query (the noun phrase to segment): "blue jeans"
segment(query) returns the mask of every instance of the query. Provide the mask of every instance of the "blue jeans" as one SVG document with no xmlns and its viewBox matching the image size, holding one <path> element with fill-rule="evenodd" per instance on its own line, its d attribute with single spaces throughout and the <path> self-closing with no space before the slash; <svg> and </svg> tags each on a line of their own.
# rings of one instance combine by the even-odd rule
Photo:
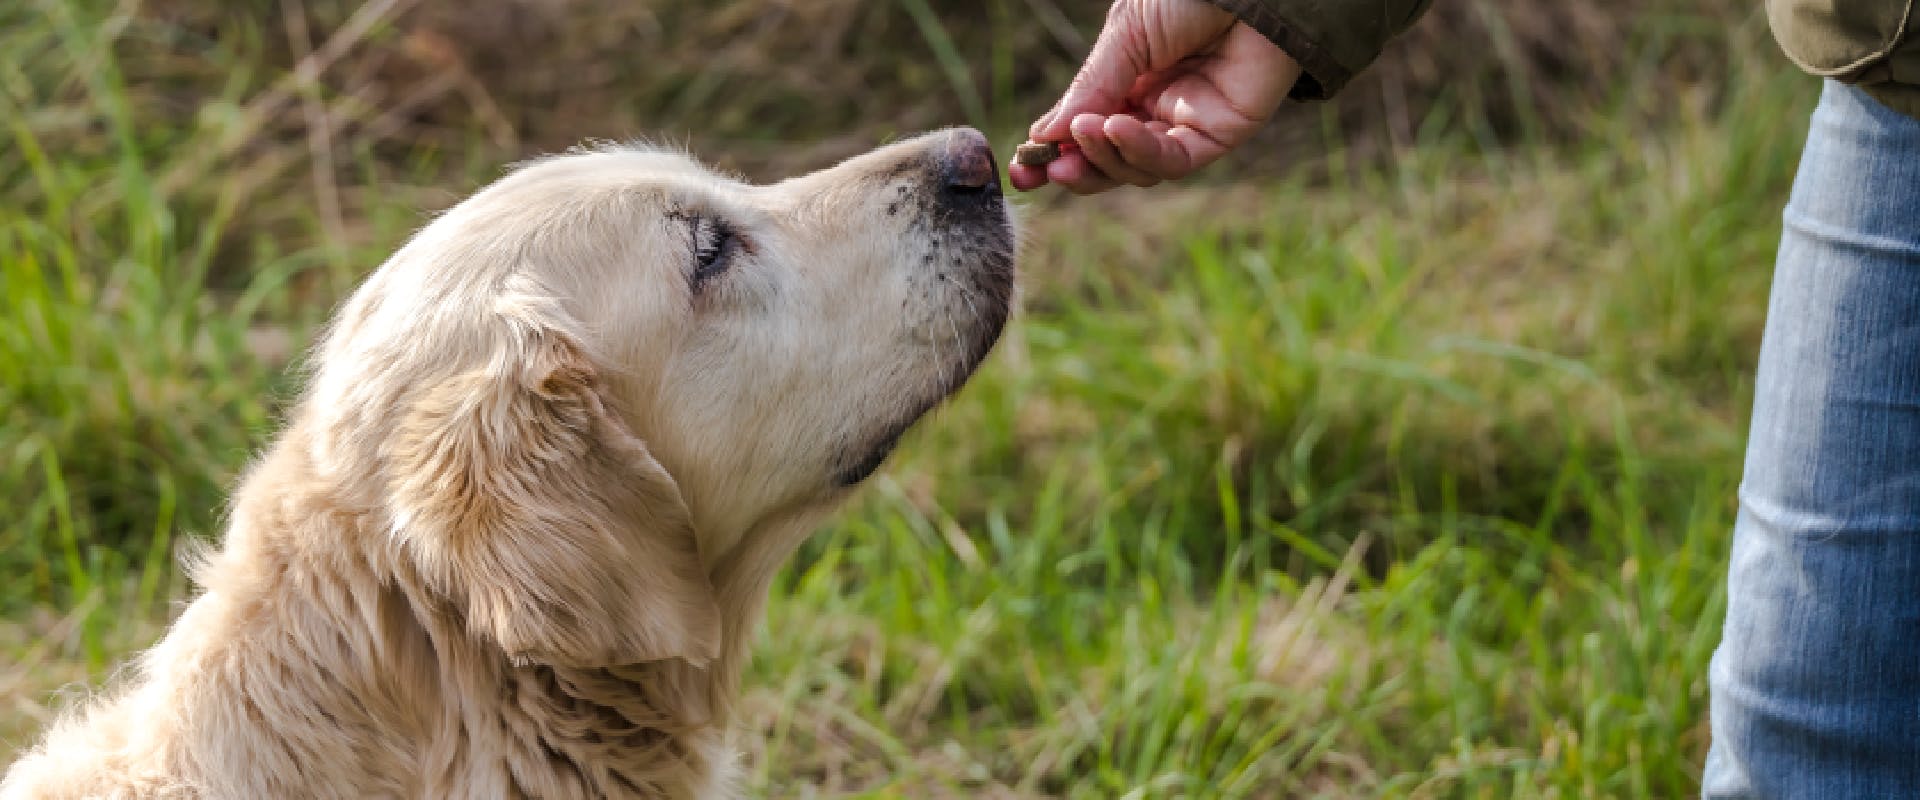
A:
<svg viewBox="0 0 1920 800">
<path fill-rule="evenodd" d="M 1712 745 L 1705 769 L 1703 795 L 1709 798 L 1920 798 L 1920 121 L 1894 112 L 1859 90 L 1829 82 L 1816 111 L 1788 206 L 1761 351 L 1753 416 L 1729 571 L 1727 617 L 1710 670 Z"/>
</svg>

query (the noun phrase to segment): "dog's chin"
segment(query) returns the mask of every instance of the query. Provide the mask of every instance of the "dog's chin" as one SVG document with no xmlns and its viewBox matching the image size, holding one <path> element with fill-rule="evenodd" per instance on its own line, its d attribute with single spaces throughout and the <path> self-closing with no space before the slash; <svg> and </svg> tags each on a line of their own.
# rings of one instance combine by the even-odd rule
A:
<svg viewBox="0 0 1920 800">
<path fill-rule="evenodd" d="M 850 488 L 861 484 L 875 473 L 896 447 L 900 439 L 911 426 L 910 422 L 885 435 L 877 441 L 861 450 L 849 450 L 853 457 L 841 459 L 845 465 L 834 476 L 834 485 L 839 488 Z"/>
<path fill-rule="evenodd" d="M 956 375 L 945 381 L 941 390 L 915 404 L 910 411 L 879 430 L 878 434 L 861 444 L 847 447 L 839 461 L 842 466 L 836 471 L 834 480 L 837 487 L 846 488 L 856 486 L 872 476 L 894 450 L 903 436 L 919 421 L 959 389 L 983 359 L 988 350 L 982 349 L 979 358 L 970 359 L 971 363 L 958 371 Z M 992 337 L 997 339 L 997 329 Z"/>
<path fill-rule="evenodd" d="M 836 486 L 843 488 L 856 486 L 872 476 L 894 450 L 903 436 L 918 422 L 961 388 L 984 361 L 1002 332 L 1008 312 L 1005 306 L 997 305 L 983 321 L 963 358 L 955 361 L 929 396 L 919 399 L 908 407 L 908 411 L 879 429 L 877 434 L 861 443 L 850 446 L 842 452 L 834 478 Z"/>
</svg>

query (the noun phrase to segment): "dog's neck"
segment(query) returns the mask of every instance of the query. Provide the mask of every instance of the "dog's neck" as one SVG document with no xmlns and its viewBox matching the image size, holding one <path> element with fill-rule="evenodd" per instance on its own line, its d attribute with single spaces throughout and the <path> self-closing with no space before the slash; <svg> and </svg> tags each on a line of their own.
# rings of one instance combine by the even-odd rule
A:
<svg viewBox="0 0 1920 800">
<path fill-rule="evenodd" d="M 209 593 L 199 602 L 222 605 L 231 624 L 262 628 L 238 639 L 292 641 L 305 664 L 275 663 L 272 669 L 313 679 L 279 702 L 314 704 L 307 712 L 328 719 L 343 748 L 381 762 L 363 764 L 366 774 L 416 774 L 421 782 L 408 793 L 465 795 L 715 797 L 733 766 L 727 724 L 773 576 L 824 512 L 814 509 L 775 515 L 737 539 L 740 544 L 708 566 L 721 606 L 723 640 L 717 659 L 700 667 L 679 659 L 591 668 L 518 662 L 469 628 L 455 604 L 431 593 L 408 559 L 400 558 L 374 503 L 353 503 L 356 487 L 336 484 L 315 470 L 308 441 L 294 428 L 241 486 L 224 549 L 201 572 Z M 261 746 L 272 748 L 276 732 L 265 730 Z M 286 658 L 263 647 L 260 658 Z M 276 720 L 255 720 L 271 730 Z"/>
</svg>

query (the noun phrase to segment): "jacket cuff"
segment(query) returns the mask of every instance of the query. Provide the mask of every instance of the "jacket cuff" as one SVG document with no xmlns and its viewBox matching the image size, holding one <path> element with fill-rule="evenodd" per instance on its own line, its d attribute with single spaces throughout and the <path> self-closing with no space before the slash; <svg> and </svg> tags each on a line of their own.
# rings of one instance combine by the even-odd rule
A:
<svg viewBox="0 0 1920 800">
<path fill-rule="evenodd" d="M 1326 100 L 1334 95 L 1350 81 L 1355 73 L 1339 63 L 1322 47 L 1306 37 L 1300 26 L 1283 17 L 1271 4 L 1254 0 L 1208 0 L 1214 5 L 1232 14 L 1276 45 L 1302 67 L 1302 75 L 1288 93 L 1290 99 L 1304 101 Z"/>
</svg>

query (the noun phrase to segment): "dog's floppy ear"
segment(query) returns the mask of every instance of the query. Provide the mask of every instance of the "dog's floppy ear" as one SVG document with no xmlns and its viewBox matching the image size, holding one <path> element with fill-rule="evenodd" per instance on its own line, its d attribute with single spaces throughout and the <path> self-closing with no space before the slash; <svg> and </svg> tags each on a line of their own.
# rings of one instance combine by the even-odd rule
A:
<svg viewBox="0 0 1920 800">
<path fill-rule="evenodd" d="M 572 335 L 514 319 L 489 365 L 415 392 L 390 451 L 401 546 L 426 580 L 466 616 L 468 630 L 492 640 L 516 659 L 571 666 L 604 666 L 671 658 L 702 664 L 718 656 L 720 619 L 710 582 L 702 566 L 688 509 L 673 479 L 611 409 L 594 364 Z"/>
</svg>

